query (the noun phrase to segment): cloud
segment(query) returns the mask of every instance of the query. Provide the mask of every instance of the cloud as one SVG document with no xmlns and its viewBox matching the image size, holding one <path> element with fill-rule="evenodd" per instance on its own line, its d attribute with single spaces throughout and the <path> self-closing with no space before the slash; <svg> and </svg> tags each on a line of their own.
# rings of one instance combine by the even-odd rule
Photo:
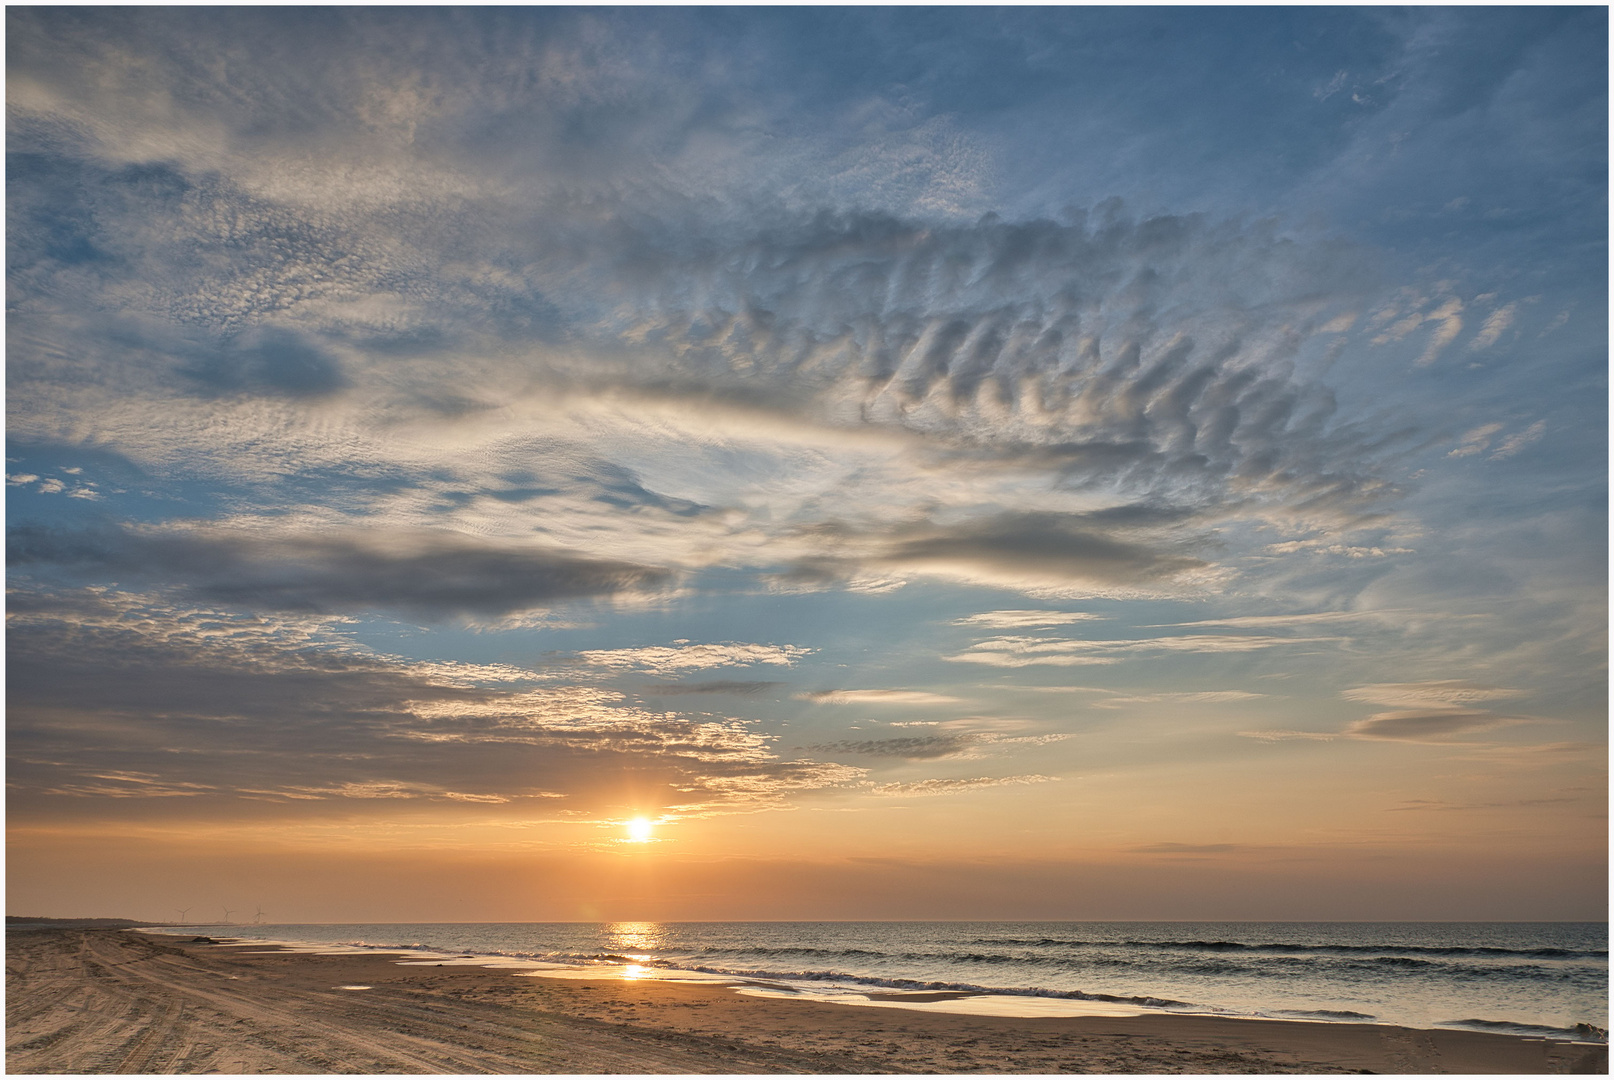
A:
<svg viewBox="0 0 1614 1080">
<path fill-rule="evenodd" d="M 1459 445 L 1447 455 L 1453 457 L 1465 457 L 1480 454 L 1490 448 L 1492 438 L 1502 431 L 1506 425 L 1499 423 L 1490 423 L 1473 429 L 1464 434 Z M 1517 453 L 1524 447 L 1540 439 L 1546 430 L 1546 421 L 1536 421 L 1531 426 L 1504 439 L 1489 456 L 1489 460 L 1498 460 L 1510 457 Z"/>
<path fill-rule="evenodd" d="M 1007 610 L 983 613 L 954 620 L 954 625 L 981 626 L 990 629 L 1025 629 L 1060 626 L 1108 618 L 1094 613 L 1053 611 L 1021 610 Z"/>
<path fill-rule="evenodd" d="M 194 797 L 218 791 L 216 785 L 181 781 L 168 781 L 150 773 L 122 771 L 110 771 L 80 774 L 82 780 L 44 789 L 44 795 L 81 796 L 108 798 L 155 798 Z"/>
<path fill-rule="evenodd" d="M 765 681 L 709 680 L 711 681 L 672 683 L 648 684 L 641 688 L 641 692 L 647 694 L 676 696 L 681 695 L 715 694 L 754 695 L 785 685 L 781 682 Z"/>
<path fill-rule="evenodd" d="M 1209 566 L 1205 561 L 1189 556 L 1168 553 L 1086 526 L 1083 516 L 1046 513 L 1010 513 L 948 527 L 917 528 L 900 533 L 870 558 L 872 562 L 912 574 L 933 574 L 968 581 L 1031 589 L 1049 585 L 1081 586 L 1090 589 L 1163 585 Z"/>
<path fill-rule="evenodd" d="M 1104 617 L 1090 613 L 1032 610 L 1002 610 L 981 613 L 954 620 L 954 625 L 977 625 L 992 629 L 1015 629 L 1033 627 L 1065 625 Z"/>
<path fill-rule="evenodd" d="M 1173 637 L 1115 640 L 1078 640 L 1023 637 L 1001 637 L 978 642 L 961 653 L 944 658 L 956 662 L 970 662 L 1002 667 L 1019 667 L 1037 664 L 1066 665 L 1111 664 L 1136 654 L 1152 652 L 1221 653 L 1240 653 L 1279 647 L 1337 642 L 1339 638 L 1311 637 L 1278 637 L 1247 635 L 1183 635 Z"/>
<path fill-rule="evenodd" d="M 1176 627 L 1277 628 L 1373 622 L 1398 625 L 1412 619 L 1430 619 L 1463 618 L 1445 613 L 1411 611 L 1403 609 L 1381 609 L 1361 612 L 1337 611 L 1265 615 L 1232 616 L 1223 618 L 1164 624 L 1153 624 L 1143 628 Z M 1472 619 L 1485 616 L 1467 616 Z"/>
<path fill-rule="evenodd" d="M 299 398 L 312 398 L 332 394 L 347 385 L 338 362 L 334 357 L 294 329 L 260 326 L 242 333 L 225 347 L 183 372 L 207 391 L 213 393 L 263 393 Z"/>
<path fill-rule="evenodd" d="M 1449 452 L 1448 456 L 1455 457 L 1471 456 L 1482 452 L 1487 448 L 1492 437 L 1502 430 L 1505 425 L 1501 423 L 1490 423 L 1472 429 L 1463 435 L 1458 446 Z"/>
<path fill-rule="evenodd" d="M 1521 697 L 1526 692 L 1515 689 L 1469 683 L 1461 680 L 1435 680 L 1415 683 L 1375 684 L 1347 689 L 1340 694 L 1346 700 L 1393 706 L 1391 710 L 1353 721 L 1338 733 L 1284 730 L 1242 731 L 1238 735 L 1263 741 L 1306 740 L 1329 741 L 1339 738 L 1443 743 L 1460 736 L 1521 722 L 1518 718 L 1500 717 L 1493 712 L 1474 707 L 1485 702 Z"/>
<path fill-rule="evenodd" d="M 1448 708 L 1444 709 L 1411 709 L 1380 713 L 1348 724 L 1342 733 L 1348 737 L 1412 741 L 1441 741 L 1450 737 L 1489 729 L 1508 722 L 1487 711 Z"/>
<path fill-rule="evenodd" d="M 1427 682 L 1375 684 L 1352 688 L 1341 692 L 1341 696 L 1347 700 L 1407 708 L 1429 707 L 1438 708 L 1460 708 L 1488 701 L 1509 699 L 1524 696 L 1525 692 L 1517 689 L 1469 683 L 1461 680 L 1435 680 Z"/>
<path fill-rule="evenodd" d="M 37 810 L 41 799 L 73 800 L 81 815 L 103 798 L 133 804 L 140 793 L 163 793 L 162 804 L 194 804 L 214 814 L 223 803 L 300 807 L 322 802 L 424 800 L 450 806 L 494 808 L 532 798 L 559 799 L 584 812 L 610 799 L 627 771 L 667 803 L 717 813 L 778 804 L 787 794 L 859 781 L 864 771 L 832 763 L 781 760 L 752 721 L 640 709 L 618 690 L 585 684 L 547 685 L 553 674 L 498 664 L 470 664 L 386 656 L 354 643 L 345 618 L 319 615 L 253 616 L 171 602 L 158 596 L 98 588 L 49 592 L 13 589 L 8 613 L 9 741 L 16 755 L 10 776 L 15 806 Z"/>
<path fill-rule="evenodd" d="M 1056 781 L 1060 778 L 1033 774 L 1005 777 L 982 777 L 963 779 L 931 779 L 913 782 L 878 784 L 871 789 L 874 794 L 885 796 L 937 796 L 1001 786 L 1025 785 Z"/>
<path fill-rule="evenodd" d="M 1416 553 L 1412 548 L 1355 545 L 1330 542 L 1325 536 L 1311 539 L 1282 542 L 1269 545 L 1264 549 L 1268 554 L 1282 555 L 1304 552 L 1315 554 L 1341 555 L 1352 559 L 1382 558 L 1394 555 Z"/>
<path fill-rule="evenodd" d="M 1274 729 L 1270 730 L 1253 730 L 1236 732 L 1239 736 L 1265 742 L 1275 742 L 1295 740 L 1304 741 L 1332 741 L 1339 737 L 1338 733 L 1326 732 L 1315 732 L 1286 729 Z"/>
<path fill-rule="evenodd" d="M 670 646 L 651 646 L 621 649 L 580 651 L 569 656 L 575 663 L 608 671 L 644 671 L 661 675 L 670 675 L 683 670 L 762 665 L 789 666 L 816 650 L 799 646 L 727 642 L 691 644 L 676 643 Z"/>
<path fill-rule="evenodd" d="M 505 537 L 523 512 L 536 531 L 585 534 L 590 557 L 647 566 L 796 564 L 798 576 L 862 590 L 897 588 L 909 572 L 1026 589 L 1163 590 L 1190 585 L 1210 563 L 1183 533 L 1208 510 L 1263 515 L 1284 504 L 1355 515 L 1391 495 L 1360 432 L 1332 427 L 1333 398 L 1298 368 L 1355 284 L 1347 262 L 1262 229 L 1189 217 L 1131 218 L 1115 206 L 1067 221 L 938 223 L 863 213 L 760 212 L 748 225 L 662 220 L 652 213 L 584 212 L 562 196 L 507 205 L 492 193 L 430 193 L 382 208 L 352 207 L 314 222 L 299 198 L 204 178 L 177 161 L 159 178 L 100 169 L 90 187 L 118 192 L 118 214 L 74 213 L 89 235 L 138 263 L 139 296 L 105 294 L 95 277 L 76 278 L 76 320 L 28 312 L 31 352 L 14 363 L 45 376 L 18 383 L 17 435 L 53 436 L 68 417 L 94 417 L 94 438 L 142 460 L 273 485 L 319 470 L 384 474 L 398 495 L 366 491 L 366 510 L 392 513 L 406 530 L 434 523 L 473 533 L 501 514 Z M 619 513 L 608 530 L 593 528 L 607 512 L 576 487 L 575 458 L 590 453 L 634 478 L 633 505 L 672 491 L 713 515 L 680 535 Z M 536 489 L 568 492 L 516 501 L 487 466 L 491 455 L 525 460 Z M 1016 495 L 1027 472 L 1055 478 L 1059 495 L 1039 507 Z M 444 237 L 486 233 L 482 220 L 509 222 L 484 251 Z M 1103 491 L 1116 508 L 1071 514 L 1073 495 Z M 849 528 L 840 551 L 812 529 L 839 519 Z M 124 357 L 115 384 L 76 376 Z M 78 192 L 83 185 L 27 177 L 29 188 Z M 625 405 L 640 398 L 657 402 L 655 419 Z M 563 221 L 565 241 L 533 243 Z"/>
<path fill-rule="evenodd" d="M 1540 439 L 1546 430 L 1545 421 L 1537 421 L 1528 428 L 1505 439 L 1489 457 L 1489 460 L 1498 460 L 1510 457 L 1517 453 L 1524 447 Z"/>
<path fill-rule="evenodd" d="M 1383 328 L 1371 339 L 1375 346 L 1403 339 L 1427 323 L 1436 324 L 1424 351 L 1414 363 L 1418 366 L 1429 366 L 1438 356 L 1461 332 L 1463 324 L 1459 314 L 1465 309 L 1462 301 L 1453 296 L 1444 296 L 1436 307 L 1425 310 L 1436 298 L 1419 297 L 1414 290 L 1403 289 L 1401 301 L 1383 306 L 1369 321 L 1369 329 Z M 1406 308 L 1399 306 L 1404 301 Z"/>
<path fill-rule="evenodd" d="M 1440 353 L 1461 333 L 1463 324 L 1459 314 L 1463 309 L 1462 302 L 1454 297 L 1448 299 L 1438 308 L 1425 317 L 1437 324 L 1431 335 L 1429 343 L 1416 362 L 1420 366 L 1426 366 L 1433 363 Z"/>
<path fill-rule="evenodd" d="M 596 558 L 542 544 L 497 543 L 453 533 L 389 530 L 383 533 L 353 529 L 263 536 L 214 528 L 107 528 L 97 531 L 63 532 L 23 524 L 8 529 L 8 561 L 13 565 L 88 566 L 105 573 L 161 576 L 182 581 L 199 597 L 254 609 L 317 612 L 346 612 L 382 608 L 435 619 L 492 617 L 530 611 L 568 600 L 638 593 L 667 587 L 673 577 L 666 569 Z"/>
<path fill-rule="evenodd" d="M 931 692 L 893 689 L 856 689 L 809 692 L 798 695 L 802 699 L 822 704 L 851 704 L 930 705 L 958 703 L 961 699 Z"/>
<path fill-rule="evenodd" d="M 1550 797 L 1473 803 L 1453 803 L 1437 800 L 1416 799 L 1404 801 L 1403 805 L 1386 808 L 1386 812 L 1429 811 L 1439 811 L 1512 810 L 1572 804 L 1583 801 L 1584 796 L 1567 795 Z"/>
<path fill-rule="evenodd" d="M 1480 330 L 1470 342 L 1469 347 L 1471 351 L 1479 351 L 1493 346 L 1512 324 L 1517 308 L 1517 303 L 1508 303 L 1495 310 L 1485 321 Z"/>
<path fill-rule="evenodd" d="M 1192 844 L 1169 842 L 1163 842 L 1125 849 L 1132 853 L 1195 856 L 1227 854 L 1248 850 L 1248 845 L 1223 843 L 1203 844 Z"/>
<path fill-rule="evenodd" d="M 1192 556 L 1162 551 L 1153 545 L 1093 521 L 1090 515 L 1047 513 L 1002 513 L 949 525 L 894 524 L 881 531 L 826 530 L 815 538 L 826 553 L 801 559 L 787 577 L 800 581 L 836 582 L 873 568 L 910 576 L 932 576 L 970 583 L 1017 589 L 1035 595 L 1076 591 L 1084 594 L 1152 594 L 1179 589 L 1202 577 L 1210 564 Z M 1056 617 L 1048 626 L 1076 620 Z"/>
<path fill-rule="evenodd" d="M 1217 691 L 1199 691 L 1169 692 L 1111 697 L 1093 704 L 1095 708 L 1121 708 L 1126 706 L 1142 704 L 1178 703 L 1189 704 L 1212 704 L 1247 701 L 1267 696 L 1259 693 L 1233 690 Z"/>
<path fill-rule="evenodd" d="M 844 740 L 816 745 L 806 748 L 814 751 L 876 757 L 885 757 L 918 760 L 955 756 L 968 749 L 975 740 L 966 735 L 940 735 L 936 736 L 918 736 L 868 740 Z"/>
</svg>

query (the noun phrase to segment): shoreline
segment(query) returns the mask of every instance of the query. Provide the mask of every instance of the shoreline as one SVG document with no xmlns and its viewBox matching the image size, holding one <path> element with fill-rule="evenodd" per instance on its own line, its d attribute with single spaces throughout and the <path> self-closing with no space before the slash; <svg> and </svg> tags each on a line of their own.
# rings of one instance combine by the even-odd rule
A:
<svg viewBox="0 0 1614 1080">
<path fill-rule="evenodd" d="M 916 1008 L 871 1007 L 747 994 L 724 982 L 521 977 L 516 970 L 423 958 L 400 964 L 394 954 L 305 952 L 247 942 L 243 948 L 115 929 L 35 928 L 8 926 L 7 1069 L 16 1073 L 149 1072 L 370 1072 L 699 1073 L 1331 1073 L 1606 1073 L 1608 1046 L 1462 1029 L 1411 1029 L 1386 1025 L 1230 1018 L 1159 1012 L 1128 1016 L 1007 1017 Z"/>
<path fill-rule="evenodd" d="M 468 964 L 504 968 L 529 976 L 607 981 L 661 981 L 723 984 L 741 993 L 859 1007 L 916 1008 L 929 1012 L 1016 1017 L 1127 1016 L 1162 1015 L 1264 1021 L 1359 1024 L 1424 1031 L 1462 1030 L 1588 1045 L 1607 1044 L 1606 1031 L 1585 1022 L 1571 1027 L 1554 1027 L 1520 1021 L 1474 1019 L 1424 1023 L 1347 1011 L 1274 1007 L 1271 1011 L 1243 1011 L 1130 994 L 991 987 L 956 982 L 850 975 L 826 980 L 816 973 L 807 981 L 787 973 L 725 970 L 711 967 L 679 967 L 667 961 L 617 956 L 609 962 L 582 963 L 545 959 L 527 953 L 474 952 L 421 945 L 383 945 L 280 937 L 262 938 L 224 933 L 237 927 L 201 923 L 191 927 L 159 924 L 126 924 L 128 930 L 182 937 L 203 929 L 219 944 L 231 947 L 271 946 L 325 955 L 366 954 L 393 956 L 398 963 Z"/>
</svg>

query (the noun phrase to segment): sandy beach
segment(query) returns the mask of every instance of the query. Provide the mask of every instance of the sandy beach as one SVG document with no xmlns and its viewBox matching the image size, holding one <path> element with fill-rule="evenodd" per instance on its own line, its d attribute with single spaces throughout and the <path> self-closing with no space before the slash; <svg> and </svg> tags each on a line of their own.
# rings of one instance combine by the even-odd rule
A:
<svg viewBox="0 0 1614 1080">
<path fill-rule="evenodd" d="M 950 1015 L 743 996 L 726 986 L 522 977 L 505 968 L 403 965 L 384 955 L 322 955 L 226 945 L 112 929 L 11 925 L 7 935 L 6 1066 L 11 1073 L 731 1073 L 1606 1073 L 1607 1047 L 1475 1032 L 1179 1016 L 1017 1018 Z"/>
</svg>

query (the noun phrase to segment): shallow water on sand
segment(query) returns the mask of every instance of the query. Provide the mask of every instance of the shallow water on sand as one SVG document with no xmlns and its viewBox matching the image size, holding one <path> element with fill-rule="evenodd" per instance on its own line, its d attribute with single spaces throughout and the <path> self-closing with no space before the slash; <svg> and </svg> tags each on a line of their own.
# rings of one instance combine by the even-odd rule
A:
<svg viewBox="0 0 1614 1080">
<path fill-rule="evenodd" d="M 1600 1037 L 1608 1016 L 1607 923 L 1141 923 L 873 922 L 869 923 L 736 923 L 192 925 L 184 933 L 522 959 L 582 968 L 609 977 L 665 977 L 687 972 L 767 983 L 753 992 L 870 1003 L 902 1005 L 904 997 L 923 992 L 927 1000 L 906 1003 L 931 1010 L 1040 1012 L 1062 1001 L 1076 1010 L 1155 1010 L 1337 1022 L 1377 1022 L 1419 1027 L 1449 1026 L 1557 1037 Z"/>
</svg>

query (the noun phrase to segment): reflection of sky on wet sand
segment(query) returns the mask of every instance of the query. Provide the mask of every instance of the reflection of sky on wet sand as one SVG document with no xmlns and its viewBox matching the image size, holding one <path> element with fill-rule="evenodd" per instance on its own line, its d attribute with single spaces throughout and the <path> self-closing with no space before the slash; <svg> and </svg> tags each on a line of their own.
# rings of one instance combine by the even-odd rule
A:
<svg viewBox="0 0 1614 1080">
<path fill-rule="evenodd" d="M 675 982 L 731 983 L 738 982 L 740 977 L 674 969 L 654 968 L 636 964 L 618 965 L 594 965 L 583 967 L 548 966 L 534 963 L 531 967 L 535 969 L 519 973 L 531 977 L 609 981 L 652 981 Z"/>
<path fill-rule="evenodd" d="M 972 1015 L 1031 1018 L 1091 1016 L 1100 1017 L 1125 1017 L 1145 1015 L 1158 1011 L 1141 1007 L 1083 1000 L 1025 997 L 991 994 L 950 996 L 939 1000 L 925 993 L 882 992 L 877 998 L 861 992 L 813 989 L 797 991 L 758 986 L 743 985 L 734 987 L 737 993 L 749 996 L 806 1000 L 847 1005 Z"/>
</svg>

